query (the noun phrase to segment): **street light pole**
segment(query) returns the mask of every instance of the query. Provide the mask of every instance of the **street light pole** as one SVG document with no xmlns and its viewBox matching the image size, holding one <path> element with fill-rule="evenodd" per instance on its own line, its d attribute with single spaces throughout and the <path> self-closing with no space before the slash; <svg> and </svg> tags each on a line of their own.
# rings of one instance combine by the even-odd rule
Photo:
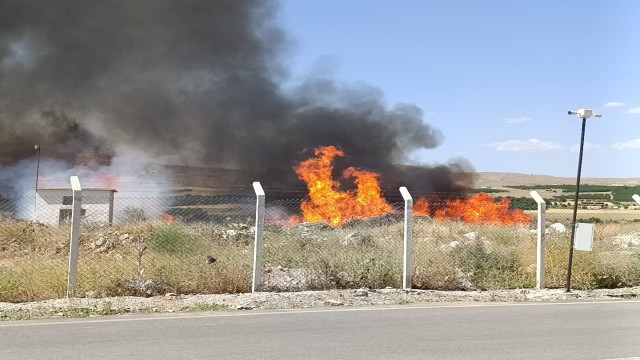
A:
<svg viewBox="0 0 640 360">
<path fill-rule="evenodd" d="M 591 109 L 580 109 L 577 111 L 569 111 L 568 115 L 579 115 L 582 119 L 582 128 L 580 146 L 578 168 L 577 172 L 576 189 L 573 213 L 573 217 L 571 227 L 571 234 L 569 254 L 569 261 L 568 266 L 566 287 L 565 291 L 570 293 L 573 254 L 575 238 L 575 230 L 577 218 L 577 212 L 579 199 L 579 195 L 581 172 L 582 162 L 583 158 L 584 142 L 586 123 L 586 119 L 592 117 L 601 117 L 601 114 L 593 114 Z"/>
<path fill-rule="evenodd" d="M 40 151 L 40 146 L 36 144 L 34 148 L 37 152 L 37 163 L 36 174 L 35 185 L 34 204 L 34 215 L 37 208 L 37 193 L 38 187 L 39 171 Z"/>
</svg>

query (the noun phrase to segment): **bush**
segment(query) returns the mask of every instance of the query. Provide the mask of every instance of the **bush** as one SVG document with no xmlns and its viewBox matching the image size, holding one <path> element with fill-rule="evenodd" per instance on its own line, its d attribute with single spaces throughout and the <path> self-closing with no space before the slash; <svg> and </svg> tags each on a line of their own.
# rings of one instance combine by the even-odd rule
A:
<svg viewBox="0 0 640 360">
<path fill-rule="evenodd" d="M 500 252 L 488 251 L 482 241 L 478 240 L 473 242 L 456 247 L 453 253 L 454 261 L 463 273 L 467 274 L 474 287 L 479 288 L 493 288 L 506 283 L 499 278 L 508 277 L 519 271 L 519 263 L 517 254 L 511 249 L 506 249 Z"/>
<path fill-rule="evenodd" d="M 163 225 L 152 230 L 151 245 L 154 250 L 171 253 L 187 252 L 189 249 L 188 235 L 179 227 L 171 225 Z"/>
<path fill-rule="evenodd" d="M 144 222 L 148 220 L 148 219 L 144 210 L 140 208 L 132 207 L 129 206 L 124 208 L 121 212 L 121 216 L 122 220 L 125 224 L 130 224 Z"/>
<path fill-rule="evenodd" d="M 576 222 L 583 223 L 588 223 L 599 224 L 604 222 L 599 218 L 595 217 L 590 217 L 585 219 L 581 218 L 577 220 L 579 221 Z"/>
</svg>

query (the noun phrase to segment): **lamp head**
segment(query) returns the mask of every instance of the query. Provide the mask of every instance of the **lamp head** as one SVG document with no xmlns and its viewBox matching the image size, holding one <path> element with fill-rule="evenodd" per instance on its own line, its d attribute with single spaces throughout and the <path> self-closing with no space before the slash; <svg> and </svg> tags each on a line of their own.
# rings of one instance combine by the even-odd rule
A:
<svg viewBox="0 0 640 360">
<path fill-rule="evenodd" d="M 585 119 L 593 117 L 600 117 L 603 115 L 599 114 L 594 114 L 591 109 L 579 109 L 576 111 L 568 111 L 569 116 L 570 115 L 577 115 L 581 118 Z"/>
</svg>

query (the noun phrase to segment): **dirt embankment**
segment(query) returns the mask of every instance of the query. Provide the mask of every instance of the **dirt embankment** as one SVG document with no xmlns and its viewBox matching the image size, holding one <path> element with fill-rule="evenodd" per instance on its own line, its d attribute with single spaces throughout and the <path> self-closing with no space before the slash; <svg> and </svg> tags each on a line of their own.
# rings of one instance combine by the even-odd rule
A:
<svg viewBox="0 0 640 360">
<path fill-rule="evenodd" d="M 529 302 L 572 301 L 594 301 L 632 299 L 640 297 L 640 286 L 632 288 L 587 290 L 574 290 L 570 293 L 565 293 L 563 289 L 546 289 L 542 290 L 526 289 L 478 291 L 452 291 L 385 289 L 371 289 L 312 291 L 278 293 L 272 292 L 236 294 L 190 295 L 169 294 L 147 298 L 137 297 L 83 298 L 59 299 L 39 302 L 19 303 L 0 303 L 0 320 L 36 319 L 74 317 L 91 317 L 121 314 L 190 312 L 199 311 L 244 311 L 256 309 L 289 309 L 334 306 L 368 306 L 431 303 L 476 302 Z"/>
</svg>

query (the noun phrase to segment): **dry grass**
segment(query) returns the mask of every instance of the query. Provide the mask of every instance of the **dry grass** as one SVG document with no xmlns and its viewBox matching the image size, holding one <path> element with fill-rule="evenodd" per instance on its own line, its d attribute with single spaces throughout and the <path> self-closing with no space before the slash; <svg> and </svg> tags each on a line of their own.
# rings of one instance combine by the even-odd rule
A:
<svg viewBox="0 0 640 360">
<path fill-rule="evenodd" d="M 155 221 L 106 228 L 85 226 L 81 235 L 78 274 L 78 296 L 149 295 L 166 292 L 187 293 L 234 293 L 250 291 L 253 253 L 253 236 L 249 226 L 240 224 L 170 225 Z M 403 226 L 396 218 L 387 218 L 334 229 L 315 224 L 305 224 L 288 227 L 268 225 L 265 230 L 265 268 L 283 267 L 296 276 L 268 290 L 286 290 L 402 286 Z M 414 287 L 432 289 L 484 288 L 489 289 L 531 287 L 535 286 L 536 236 L 527 228 L 510 228 L 437 222 L 432 219 L 417 217 L 414 224 Z M 69 230 L 15 221 L 0 222 L 0 301 L 31 301 L 65 296 Z M 597 226 L 594 252 L 575 252 L 572 286 L 582 289 L 640 284 L 640 252 L 638 248 L 615 245 L 612 240 L 618 235 L 638 232 L 637 224 L 604 223 Z M 551 287 L 561 287 L 565 284 L 569 237 L 568 233 L 550 233 L 547 244 L 547 284 Z M 215 262 L 207 263 L 207 255 L 216 258 Z"/>
<path fill-rule="evenodd" d="M 601 222 L 640 222 L 640 211 L 635 210 L 617 209 L 597 210 L 579 209 L 577 216 L 578 219 L 590 219 L 595 218 L 600 219 Z M 548 223 L 557 222 L 570 223 L 573 216 L 573 209 L 546 209 L 546 218 Z M 532 210 L 528 210 L 524 212 L 531 216 L 537 216 L 537 211 Z M 636 227 L 640 228 L 640 224 Z"/>
</svg>

